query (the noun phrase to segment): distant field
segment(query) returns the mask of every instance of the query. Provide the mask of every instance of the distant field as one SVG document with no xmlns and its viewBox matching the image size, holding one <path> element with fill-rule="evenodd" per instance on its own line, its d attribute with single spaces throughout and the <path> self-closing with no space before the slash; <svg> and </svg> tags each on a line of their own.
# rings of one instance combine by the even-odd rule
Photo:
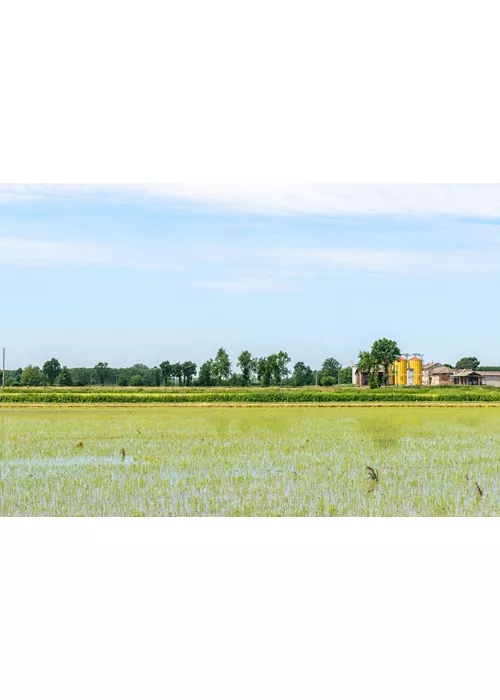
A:
<svg viewBox="0 0 500 700">
<path fill-rule="evenodd" d="M 158 403 L 230 403 L 234 404 L 257 403 L 338 403 L 447 402 L 468 402 L 481 403 L 500 402 L 500 388 L 488 387 L 428 387 L 386 388 L 373 390 L 348 386 L 340 386 L 329 388 L 312 387 L 296 388 L 237 388 L 231 387 L 203 388 L 169 387 L 156 388 L 148 387 L 135 388 L 101 387 L 69 388 L 64 387 L 44 388 L 7 388 L 0 392 L 0 403 L 70 403 L 74 404 L 89 403 L 115 404 Z"/>
<path fill-rule="evenodd" d="M 144 406 L 35 406 L 0 407 L 0 514 L 4 516 L 459 516 L 500 516 L 500 406 L 441 406 L 373 407 L 263 406 L 242 407 Z"/>
</svg>

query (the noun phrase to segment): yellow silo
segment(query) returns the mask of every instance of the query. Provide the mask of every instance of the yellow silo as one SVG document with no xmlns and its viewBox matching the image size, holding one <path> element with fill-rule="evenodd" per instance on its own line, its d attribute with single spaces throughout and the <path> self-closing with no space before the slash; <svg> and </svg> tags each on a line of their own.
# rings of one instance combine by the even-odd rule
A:
<svg viewBox="0 0 500 700">
<path fill-rule="evenodd" d="M 422 386 L 422 375 L 423 363 L 421 358 L 415 356 L 410 359 L 408 364 L 409 368 L 414 371 L 414 386 Z"/>
<path fill-rule="evenodd" d="M 408 366 L 406 358 L 400 357 L 395 363 L 396 385 L 399 386 L 406 386 L 408 378 Z"/>
</svg>

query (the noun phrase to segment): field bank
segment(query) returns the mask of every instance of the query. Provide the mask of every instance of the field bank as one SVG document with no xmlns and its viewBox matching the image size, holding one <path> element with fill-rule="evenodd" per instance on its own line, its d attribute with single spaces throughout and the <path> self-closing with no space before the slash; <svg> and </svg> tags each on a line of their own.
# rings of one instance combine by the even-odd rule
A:
<svg viewBox="0 0 500 700">
<path fill-rule="evenodd" d="M 26 405 L 15 407 L 0 406 L 0 515 L 89 516 L 234 516 L 499 515 L 500 409 L 495 406 L 403 406 L 334 406 L 251 406 L 234 408 L 230 406 L 53 406 L 33 407 Z M 368 476 L 368 466 L 378 475 L 378 482 Z"/>
</svg>

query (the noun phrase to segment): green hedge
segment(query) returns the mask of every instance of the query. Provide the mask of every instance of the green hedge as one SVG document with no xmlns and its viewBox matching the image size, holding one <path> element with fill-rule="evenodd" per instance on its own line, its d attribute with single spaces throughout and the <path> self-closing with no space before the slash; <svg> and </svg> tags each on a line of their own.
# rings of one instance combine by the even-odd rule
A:
<svg viewBox="0 0 500 700">
<path fill-rule="evenodd" d="M 99 391 L 88 392 L 34 391 L 0 392 L 0 402 L 9 403 L 26 403 L 119 404 L 148 403 L 323 403 L 369 403 L 392 402 L 500 402 L 500 389 L 467 389 L 460 391 L 436 390 L 432 391 L 420 390 L 409 391 L 405 390 L 376 390 L 372 391 L 350 390 L 330 392 L 310 390 L 259 390 L 187 392 L 120 392 Z"/>
</svg>

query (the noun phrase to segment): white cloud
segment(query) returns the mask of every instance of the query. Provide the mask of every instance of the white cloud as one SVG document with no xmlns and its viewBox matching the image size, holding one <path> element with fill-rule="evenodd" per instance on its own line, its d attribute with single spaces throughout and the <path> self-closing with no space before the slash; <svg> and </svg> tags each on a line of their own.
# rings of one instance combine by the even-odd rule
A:
<svg viewBox="0 0 500 700">
<path fill-rule="evenodd" d="M 303 185 L 249 184 L 131 184 L 127 185 L 6 185 L 0 186 L 0 202 L 27 198 L 90 197 L 101 194 L 114 198 L 140 197 L 207 204 L 234 211 L 320 215 L 353 215 L 357 214 L 380 215 L 447 215 L 486 218 L 500 217 L 500 185 L 435 185 L 431 184 L 363 185 L 307 184 Z"/>
<path fill-rule="evenodd" d="M 481 250 L 386 250 L 365 248 L 249 247 L 244 249 L 216 246 L 190 250 L 186 248 L 167 248 L 156 245 L 144 246 L 141 242 L 116 245 L 74 242 L 44 241 L 0 235 L 0 266 L 28 267 L 39 266 L 86 266 L 164 271 L 172 271 L 192 278 L 197 285 L 229 291 L 283 291 L 295 288 L 294 279 L 345 271 L 364 273 L 370 272 L 415 275 L 436 273 L 445 274 L 475 274 L 500 273 L 500 251 L 498 247 Z"/>
<path fill-rule="evenodd" d="M 149 253 L 139 247 L 123 245 L 119 246 L 108 244 L 38 240 L 9 236 L 0 236 L 0 266 L 34 267 L 41 266 L 60 266 L 65 265 L 78 266 L 82 265 L 104 267 L 169 270 L 173 269 L 182 270 L 182 260 L 173 257 L 166 261 L 153 250 Z"/>
<path fill-rule="evenodd" d="M 106 264 L 112 250 L 103 246 L 99 246 L 82 243 L 68 243 L 56 241 L 41 241 L 22 238 L 0 236 L 0 264 L 6 265 L 21 266 L 55 265 L 67 263 L 90 264 Z"/>
<path fill-rule="evenodd" d="M 308 185 L 244 185 L 193 185 L 172 184 L 168 185 L 141 185 L 131 189 L 149 196 L 188 200 L 213 204 L 236 210 L 276 213 L 331 215 L 360 214 L 385 215 L 447 215 L 481 217 L 500 217 L 500 185 Z"/>
</svg>

